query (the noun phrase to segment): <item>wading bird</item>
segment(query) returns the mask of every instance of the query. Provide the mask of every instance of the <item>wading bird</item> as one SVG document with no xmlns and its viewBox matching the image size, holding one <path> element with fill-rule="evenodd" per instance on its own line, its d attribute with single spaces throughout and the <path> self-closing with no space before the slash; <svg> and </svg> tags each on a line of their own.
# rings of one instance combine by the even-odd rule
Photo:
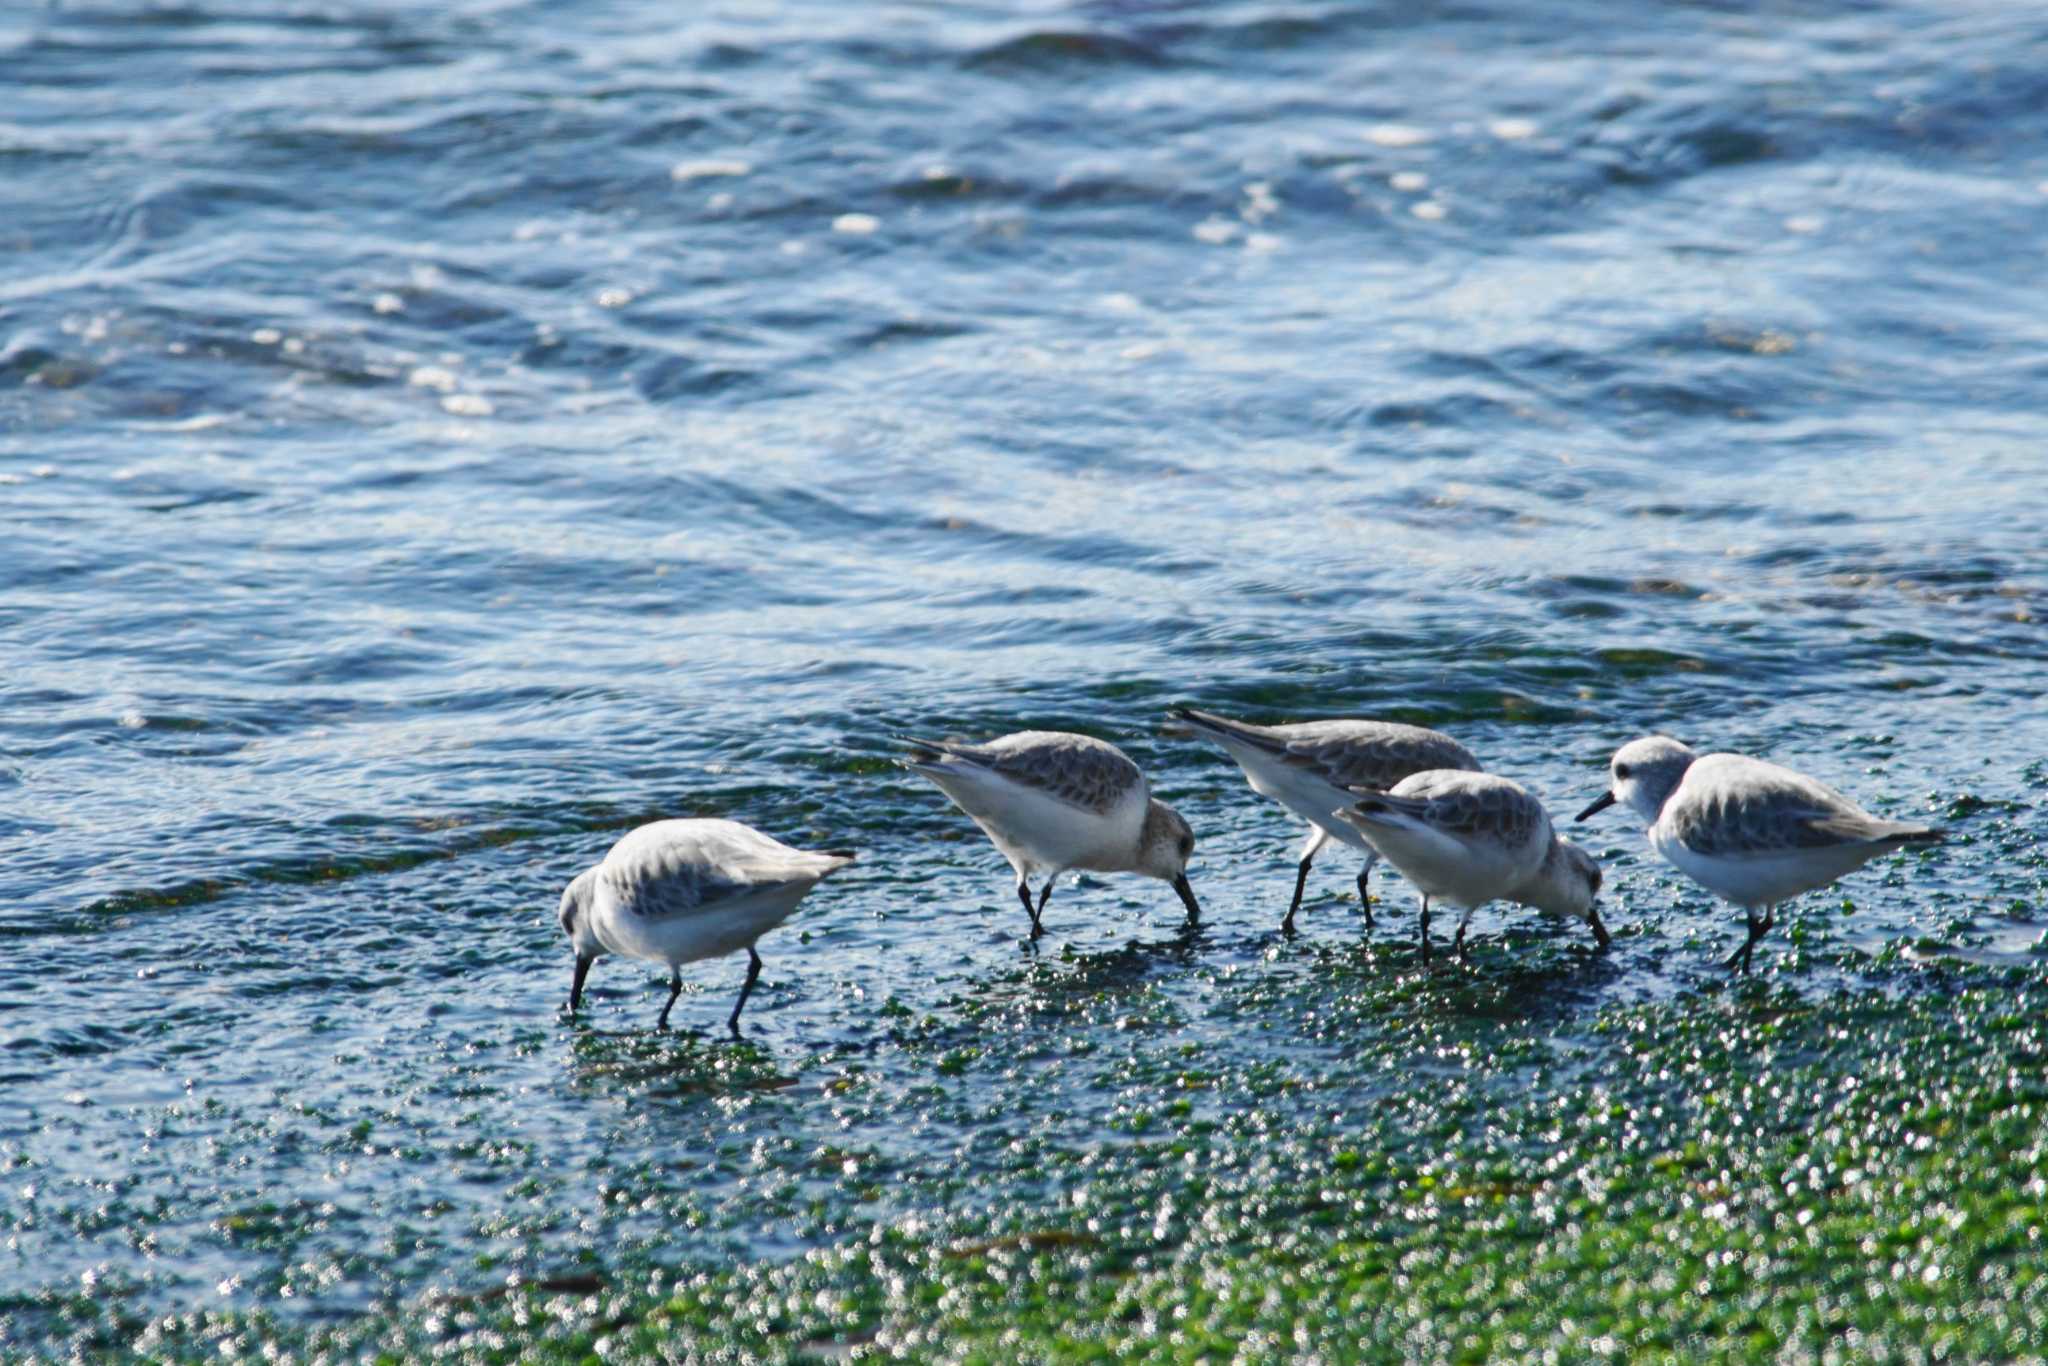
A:
<svg viewBox="0 0 2048 1366">
<path fill-rule="evenodd" d="M 1420 939 L 1423 961 L 1430 959 L 1430 902 L 1439 899 L 1462 909 L 1453 947 L 1463 961 L 1466 929 L 1476 908 L 1501 897 L 1555 915 L 1584 920 L 1602 950 L 1612 941 L 1593 904 L 1603 880 L 1598 864 L 1579 847 L 1558 836 L 1538 798 L 1513 780 L 1478 772 L 1440 770 L 1413 774 L 1385 792 L 1359 791 L 1356 802 L 1336 814 L 1365 833 L 1382 855 L 1416 886 L 1421 896 Z"/>
<path fill-rule="evenodd" d="M 1629 742 L 1612 756 L 1610 789 L 1577 816 L 1581 822 L 1616 802 L 1629 806 L 1646 819 L 1651 846 L 1670 863 L 1709 890 L 1745 910 L 1749 935 L 1724 965 L 1747 972 L 1755 943 L 1773 926 L 1777 907 L 1800 893 L 1830 884 L 1877 856 L 1907 846 L 1938 842 L 1946 836 L 1939 828 L 1877 818 L 1839 792 L 1803 774 L 1765 761 L 1731 753 L 1698 754 L 1669 736 L 1650 736 Z"/>
<path fill-rule="evenodd" d="M 600 862 L 574 878 L 562 895 L 558 919 L 576 954 L 569 1009 L 578 1010 L 586 977 L 595 958 L 607 953 L 670 964 L 670 992 L 656 1023 L 665 1030 L 670 1011 L 681 990 L 680 965 L 746 949 L 750 966 L 727 1026 L 737 1038 L 739 1017 L 763 964 L 754 946 L 761 935 L 784 922 L 818 881 L 855 860 L 852 851 L 809 852 L 795 849 L 743 824 L 723 819 L 674 819 L 642 825 L 621 838 Z"/>
<path fill-rule="evenodd" d="M 1292 900 L 1281 923 L 1281 932 L 1291 935 L 1315 854 L 1333 837 L 1367 856 L 1356 880 L 1367 926 L 1374 924 L 1367 880 L 1380 855 L 1361 830 L 1335 814 L 1352 802 L 1352 788 L 1386 791 L 1414 773 L 1432 770 L 1478 770 L 1481 766 L 1468 750 L 1446 734 L 1425 728 L 1382 721 L 1338 719 L 1265 726 L 1246 723 L 1191 708 L 1178 708 L 1169 715 L 1222 746 L 1241 767 L 1252 789 L 1281 803 L 1310 825 L 1309 837 L 1301 850 Z"/>
<path fill-rule="evenodd" d="M 1031 918 L 1033 940 L 1042 933 L 1042 912 L 1057 877 L 1065 871 L 1135 872 L 1171 883 L 1187 909 L 1189 924 L 1199 922 L 1200 909 L 1184 871 L 1195 844 L 1191 828 L 1171 807 L 1151 797 L 1148 782 L 1136 764 L 1117 747 L 1099 739 L 1073 733 L 1028 731 L 1009 734 L 983 744 L 902 738 L 913 751 L 904 766 L 930 779 L 987 834 L 1015 871 L 1017 894 Z M 1040 871 L 1046 880 L 1034 906 L 1028 881 Z"/>
</svg>

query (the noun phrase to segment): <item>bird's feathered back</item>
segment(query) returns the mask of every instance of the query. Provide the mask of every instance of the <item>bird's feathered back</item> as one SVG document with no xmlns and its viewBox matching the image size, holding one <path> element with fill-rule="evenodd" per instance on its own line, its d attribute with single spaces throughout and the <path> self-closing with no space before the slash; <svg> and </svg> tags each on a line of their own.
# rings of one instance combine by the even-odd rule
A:
<svg viewBox="0 0 2048 1366">
<path fill-rule="evenodd" d="M 1841 792 L 1805 775 L 1762 760 L 1731 754 L 1709 754 L 1694 761 L 1675 799 L 1665 806 L 1662 821 L 1673 837 L 1695 853 L 1711 856 L 1738 856 L 1793 849 L 1811 849 L 1864 844 L 1896 845 L 1939 842 L 1946 834 L 1936 827 L 1888 820 L 1870 814 Z"/>
<path fill-rule="evenodd" d="M 1384 791 L 1413 773 L 1429 770 L 1478 770 L 1481 766 L 1468 749 L 1441 732 L 1402 723 L 1353 719 L 1334 719 L 1265 726 L 1248 723 L 1192 708 L 1175 708 L 1169 714 L 1216 740 L 1248 746 L 1310 773 L 1338 788 L 1361 787 Z"/>
<path fill-rule="evenodd" d="M 1025 787 L 1036 789 L 1087 812 L 1106 814 L 1129 798 L 1131 792 L 1149 793 L 1146 780 L 1136 764 L 1115 746 L 1090 736 L 1061 732 L 1025 731 L 982 744 L 948 741 L 929 741 L 898 737 L 913 750 L 910 767 L 939 776 L 950 762 L 977 767 Z"/>
<path fill-rule="evenodd" d="M 621 908 L 646 919 L 686 915 L 713 908 L 719 903 L 769 888 L 819 880 L 854 860 L 852 851 L 827 853 L 797 850 L 736 822 L 709 819 L 660 821 L 636 828 L 616 844 L 596 869 L 598 894 L 612 898 Z"/>
</svg>

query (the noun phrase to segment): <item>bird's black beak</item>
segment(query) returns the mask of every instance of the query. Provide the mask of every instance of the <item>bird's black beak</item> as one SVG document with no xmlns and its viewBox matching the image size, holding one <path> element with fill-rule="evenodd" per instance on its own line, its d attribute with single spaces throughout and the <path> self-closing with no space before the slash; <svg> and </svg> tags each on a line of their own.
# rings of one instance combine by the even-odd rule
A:
<svg viewBox="0 0 2048 1366">
<path fill-rule="evenodd" d="M 569 1007 L 572 1014 L 578 1010 L 586 978 L 595 960 L 595 956 L 578 956 L 575 961 Z"/>
<path fill-rule="evenodd" d="M 1200 922 L 1201 910 L 1186 876 L 1184 872 L 1176 878 L 1172 885 L 1187 909 L 1189 923 L 1194 924 Z"/>
<path fill-rule="evenodd" d="M 1612 936 L 1601 920 L 1596 909 L 1589 909 L 1589 924 L 1595 937 L 1598 948 L 1603 951 L 1608 949 L 1612 941 Z"/>
<path fill-rule="evenodd" d="M 1575 817 L 1575 821 L 1583 821 L 1612 805 L 1618 800 L 1613 792 L 1609 790 L 1603 794 L 1584 809 Z"/>
</svg>

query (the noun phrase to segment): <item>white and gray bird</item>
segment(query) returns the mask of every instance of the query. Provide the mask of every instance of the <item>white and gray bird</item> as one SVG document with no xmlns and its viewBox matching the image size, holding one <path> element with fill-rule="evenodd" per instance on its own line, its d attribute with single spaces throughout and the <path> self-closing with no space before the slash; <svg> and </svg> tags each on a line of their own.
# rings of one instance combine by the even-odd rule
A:
<svg viewBox="0 0 2048 1366">
<path fill-rule="evenodd" d="M 1749 935 L 1724 966 L 1748 971 L 1754 945 L 1773 926 L 1777 906 L 1804 892 L 1828 885 L 1881 854 L 1946 838 L 1941 828 L 1877 818 L 1839 792 L 1803 774 L 1765 761 L 1731 753 L 1698 754 L 1673 738 L 1652 735 L 1629 742 L 1612 756 L 1610 789 L 1577 816 L 1581 821 L 1618 802 L 1633 808 L 1647 823 L 1650 843 L 1667 861 L 1715 894 L 1745 910 Z"/>
<path fill-rule="evenodd" d="M 1464 746 L 1439 731 L 1404 724 L 1369 720 L 1335 719 L 1276 725 L 1256 725 L 1189 708 L 1175 708 L 1168 714 L 1220 745 L 1241 767 L 1252 789 L 1281 803 L 1311 826 L 1300 854 L 1293 896 L 1280 928 L 1291 935 L 1309 871 L 1316 855 L 1332 837 L 1362 852 L 1367 860 L 1356 880 L 1367 926 L 1374 924 L 1367 881 L 1379 854 L 1360 830 L 1334 813 L 1352 802 L 1351 788 L 1386 791 L 1414 773 L 1435 770 L 1478 770 L 1482 766 Z"/>
<path fill-rule="evenodd" d="M 1602 882 L 1600 866 L 1580 848 L 1557 835 L 1540 801 L 1523 786 L 1503 777 L 1472 771 L 1438 770 L 1412 774 L 1385 792 L 1359 791 L 1355 802 L 1334 814 L 1364 833 L 1377 850 L 1416 886 L 1421 896 L 1420 939 L 1423 961 L 1430 959 L 1430 904 L 1435 899 L 1462 908 L 1453 946 L 1464 959 L 1466 928 L 1476 908 L 1502 898 L 1557 916 L 1579 919 L 1590 927 L 1601 950 L 1612 941 L 1593 904 Z"/>
<path fill-rule="evenodd" d="M 740 1014 L 763 966 L 754 945 L 760 936 L 784 922 L 819 880 L 856 860 L 852 851 L 809 852 L 795 849 L 741 823 L 720 819 L 671 819 L 642 825 L 621 838 L 600 862 L 578 875 L 562 894 L 558 918 L 576 953 L 569 1007 L 578 1010 L 585 981 L 594 959 L 606 953 L 670 964 L 670 992 L 656 1024 L 664 1030 L 681 987 L 680 965 L 747 949 L 749 970 L 727 1025 L 736 1038 Z"/>
<path fill-rule="evenodd" d="M 1187 822 L 1169 806 L 1151 797 L 1146 776 L 1122 750 L 1104 741 L 1075 733 L 1024 731 L 979 744 L 901 738 L 913 751 L 903 766 L 930 779 L 983 830 L 1015 870 L 1017 894 L 1031 917 L 1033 939 L 1042 934 L 1042 913 L 1057 876 L 1070 870 L 1138 873 L 1170 882 L 1186 907 L 1190 924 L 1198 921 L 1201 913 L 1185 872 L 1195 841 Z M 1033 873 L 1045 874 L 1044 886 L 1034 906 L 1029 883 Z"/>
</svg>

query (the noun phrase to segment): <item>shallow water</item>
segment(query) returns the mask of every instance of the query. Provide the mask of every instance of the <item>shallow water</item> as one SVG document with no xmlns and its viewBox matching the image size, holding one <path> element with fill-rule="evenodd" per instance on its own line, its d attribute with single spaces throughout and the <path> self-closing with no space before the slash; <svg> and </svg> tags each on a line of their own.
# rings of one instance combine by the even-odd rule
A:
<svg viewBox="0 0 2048 1366">
<path fill-rule="evenodd" d="M 1405 888 L 1362 950 L 1347 858 L 1326 854 L 1299 942 L 1277 941 L 1298 831 L 1216 752 L 1160 731 L 1176 702 L 1271 719 L 1365 713 L 1442 725 L 1567 813 L 1598 791 L 1614 744 L 1648 728 L 1792 762 L 1890 814 L 1954 822 L 1951 846 L 1863 871 L 1770 944 L 1771 970 L 1822 1000 L 1884 952 L 2035 964 L 2048 926 L 2039 794 L 2048 784 L 2043 356 L 2048 170 L 2041 18 L 2007 5 L 1665 7 L 1623 32 L 1607 9 L 1256 3 L 722 8 L 688 21 L 648 4 L 64 9 L 0 20 L 9 211 L 0 224 L 0 1134 L 0 1334 L 54 1342 L 64 1293 L 114 1285 L 139 1317 L 202 1304 L 320 1318 L 648 1245 L 678 1264 L 793 1255 L 859 1231 L 806 1181 L 860 1185 L 862 1219 L 961 1219 L 1034 1194 L 1005 1143 L 1056 1156 L 1115 1143 L 1129 1101 L 1095 1071 L 973 1066 L 1051 1024 L 1035 1047 L 1084 1055 L 1139 1030 L 1222 1051 L 1234 1077 L 1336 1064 L 1348 974 L 1412 972 Z M 639 819 L 731 814 L 795 842 L 865 851 L 771 938 L 741 1051 L 645 1036 L 664 989 L 655 969 L 606 962 L 583 1025 L 557 1018 L 570 964 L 552 919 L 560 885 Z M 1098 878 L 1056 892 L 1036 956 L 997 855 L 935 791 L 889 766 L 892 732 L 990 733 L 1027 726 L 1082 728 L 1123 743 L 1195 825 L 1205 930 L 1190 938 L 1164 885 Z M 1710 990 L 1739 918 L 1675 878 L 1613 813 L 1587 834 L 1609 866 L 1610 961 L 1582 966 L 1574 935 L 1483 912 L 1476 971 L 1540 992 L 1539 1034 L 1569 1041 L 1610 1005 Z M 715 1027 L 741 971 L 694 968 L 677 1020 Z M 957 1033 L 957 1093 L 928 1094 L 932 1031 Z M 1428 1067 L 1348 1080 L 1350 1103 L 1428 1083 Z"/>
</svg>

